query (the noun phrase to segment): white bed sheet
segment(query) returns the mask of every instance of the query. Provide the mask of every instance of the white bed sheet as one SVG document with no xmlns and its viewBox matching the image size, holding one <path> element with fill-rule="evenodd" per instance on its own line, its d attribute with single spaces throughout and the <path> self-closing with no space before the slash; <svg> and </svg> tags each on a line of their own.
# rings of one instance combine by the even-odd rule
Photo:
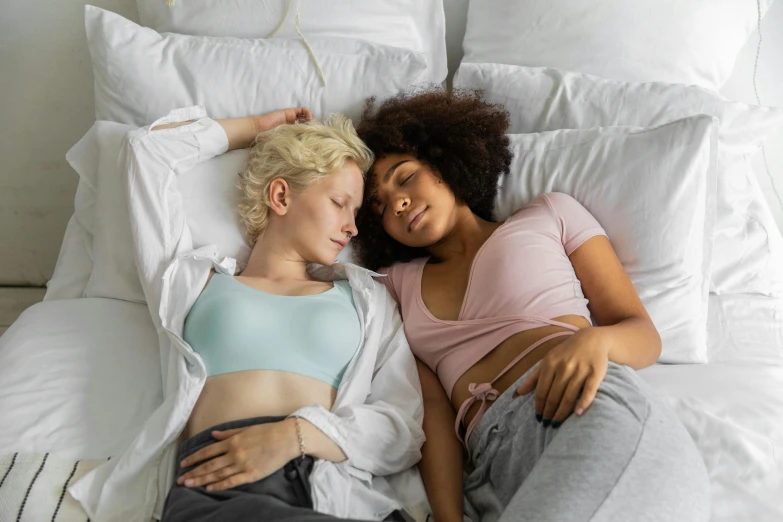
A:
<svg viewBox="0 0 783 522">
<path fill-rule="evenodd" d="M 28 309 L 0 340 L 0 411 L 5 422 L 0 423 L 0 453 L 18 452 L 33 453 L 51 452 L 59 458 L 103 459 L 116 454 L 135 434 L 161 401 L 160 373 L 155 333 L 144 305 L 109 299 L 84 298 L 42 302 Z M 640 376 L 668 401 L 695 440 L 709 469 L 714 500 L 712 522 L 760 521 L 783 521 L 783 362 L 770 357 L 752 361 L 698 365 L 657 365 L 640 371 Z M 714 324 L 722 325 L 723 330 L 710 329 L 711 342 L 734 347 L 755 346 L 758 353 L 771 354 L 781 351 L 778 309 L 747 296 L 721 301 L 722 309 Z M 757 334 L 736 335 L 741 331 L 749 332 L 755 324 Z M 723 354 L 738 356 L 736 351 L 724 349 Z"/>
<path fill-rule="evenodd" d="M 756 362 L 764 364 L 783 364 L 783 299 L 759 295 L 741 294 L 731 295 L 710 295 L 708 311 L 708 358 L 709 362 Z"/>
<path fill-rule="evenodd" d="M 704 459 L 711 479 L 712 503 L 711 522 L 778 522 L 783 520 L 783 365 L 768 365 L 736 362 L 701 365 L 656 365 L 639 371 L 640 376 L 669 403 L 692 436 Z"/>
<path fill-rule="evenodd" d="M 136 435 L 145 421 L 162 402 L 162 384 L 156 334 L 146 305 L 102 298 L 80 298 L 41 302 L 27 309 L 0 339 L 0 453 L 21 452 L 56 452 L 59 457 L 78 459 L 102 459 L 117 455 Z"/>
</svg>

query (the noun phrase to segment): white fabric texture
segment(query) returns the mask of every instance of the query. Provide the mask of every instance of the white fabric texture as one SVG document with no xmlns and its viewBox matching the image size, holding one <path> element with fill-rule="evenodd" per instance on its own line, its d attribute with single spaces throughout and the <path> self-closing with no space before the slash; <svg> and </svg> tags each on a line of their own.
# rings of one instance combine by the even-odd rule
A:
<svg viewBox="0 0 783 522">
<path fill-rule="evenodd" d="M 140 303 L 145 302 L 134 258 L 134 250 L 131 233 L 130 220 L 122 190 L 118 160 L 121 144 L 125 134 L 136 127 L 111 122 L 97 121 L 82 141 L 92 141 L 97 152 L 97 201 L 95 207 L 95 220 L 92 255 L 93 259 L 92 272 L 84 291 L 84 297 L 100 297 L 120 299 Z"/>
<path fill-rule="evenodd" d="M 711 293 L 710 298 L 708 320 L 708 349 L 710 362 L 731 363 L 746 363 L 779 364 L 783 363 L 783 298 L 746 294 L 715 295 Z"/>
<path fill-rule="evenodd" d="M 600 2 L 584 0 L 470 0 L 466 31 L 463 43 L 464 55 L 463 62 L 486 63 L 500 63 L 538 67 L 552 67 L 626 81 L 657 81 L 698 85 L 717 90 L 725 83 L 732 71 L 736 57 L 756 27 L 758 19 L 758 7 L 755 1 L 733 0 L 604 0 Z M 766 13 L 773 0 L 760 0 L 761 15 Z"/>
<path fill-rule="evenodd" d="M 46 284 L 47 289 L 43 300 L 64 299 L 82 297 L 92 272 L 92 254 L 93 236 L 84 229 L 78 220 L 77 214 L 73 214 L 67 224 L 62 243 L 51 279 Z M 80 182 L 77 188 L 77 200 L 84 189 L 84 185 Z"/>
<path fill-rule="evenodd" d="M 630 83 L 550 68 L 533 68 L 496 64 L 473 64 L 463 63 L 454 79 L 455 87 L 483 89 L 483 98 L 490 102 L 503 104 L 510 113 L 510 132 L 538 132 L 551 130 L 623 125 L 647 127 L 660 125 L 683 117 L 706 114 L 720 118 L 719 141 L 718 202 L 710 290 L 714 293 L 749 293 L 783 296 L 783 239 L 754 173 L 752 159 L 765 139 L 783 127 L 783 107 L 761 107 L 725 101 L 717 92 L 697 87 L 656 82 Z"/>
<path fill-rule="evenodd" d="M 695 116 L 650 129 L 611 127 L 509 135 L 514 156 L 509 175 L 502 178 L 495 213 L 498 219 L 504 219 L 542 193 L 563 192 L 575 198 L 595 217 L 606 232 L 618 257 L 662 337 L 661 362 L 682 363 L 707 362 L 706 329 L 709 284 L 708 269 L 712 254 L 712 234 L 715 218 L 717 119 L 707 116 Z"/>
<path fill-rule="evenodd" d="M 77 298 L 83 296 L 92 272 L 93 241 L 94 237 L 97 194 L 98 164 L 98 144 L 92 128 L 66 154 L 66 160 L 79 176 L 79 180 L 74 201 L 74 213 L 69 220 L 52 277 L 47 283 L 47 291 L 43 300 Z"/>
<path fill-rule="evenodd" d="M 0 408 L 6 421 L 0 424 L 0 447 L 3 452 L 53 452 L 60 456 L 78 459 L 103 459 L 119 454 L 137 435 L 145 422 L 163 400 L 157 337 L 146 306 L 117 300 L 80 298 L 56 300 L 36 304 L 26 310 L 0 339 Z"/>
<path fill-rule="evenodd" d="M 87 5 L 85 11 L 87 38 L 93 66 L 96 119 L 142 126 L 174 107 L 201 104 L 216 118 L 238 117 L 263 113 L 287 107 L 306 106 L 319 118 L 333 112 L 341 112 L 354 119 L 359 118 L 365 98 L 373 95 L 381 99 L 426 79 L 427 68 L 424 56 L 411 50 L 379 45 L 362 40 L 332 37 L 307 37 L 325 77 L 325 87 L 305 45 L 297 38 L 247 39 L 224 37 L 189 36 L 170 33 L 161 34 L 151 29 L 142 27 L 114 13 Z"/>
<path fill-rule="evenodd" d="M 0 497 L 0 520 L 22 522 L 39 522 L 47 520 L 59 522 L 84 522 L 87 518 L 82 507 L 66 491 L 67 485 L 76 480 L 103 462 L 103 460 L 78 460 L 63 458 L 56 454 L 44 453 L 10 453 L 0 456 L 0 469 L 4 472 Z"/>
<path fill-rule="evenodd" d="M 744 521 L 775 522 L 783 520 L 783 454 L 780 450 L 783 446 L 783 366 L 754 364 L 710 364 L 704 365 L 667 365 L 657 364 L 639 371 L 639 375 L 669 403 L 692 437 L 701 453 L 710 476 L 712 499 L 711 522 L 733 522 Z"/>
<path fill-rule="evenodd" d="M 103 521 L 146 522 L 152 516 L 159 516 L 175 473 L 176 439 L 184 427 L 207 377 L 202 358 L 181 338 L 184 320 L 212 270 L 233 275 L 237 264 L 234 259 L 220 256 L 214 244 L 194 250 L 184 210 L 173 180 L 195 165 L 225 152 L 229 142 L 220 124 L 207 117 L 203 105 L 178 109 L 148 125 L 126 135 L 119 159 L 130 215 L 136 261 L 145 297 L 158 333 L 164 401 L 121 455 L 100 466 L 68 488 L 91 518 Z M 349 457 L 342 463 L 318 460 L 310 476 L 314 509 L 338 516 L 380 520 L 401 506 L 418 513 L 426 503 L 422 481 L 414 465 L 420 458 L 420 447 L 423 442 L 421 393 L 415 361 L 406 342 L 398 309 L 382 285 L 372 279 L 373 273 L 354 265 L 340 264 L 329 267 L 313 267 L 316 277 L 326 279 L 347 278 L 354 291 L 354 298 L 362 327 L 364 341 L 348 365 L 331 412 L 320 406 L 307 406 L 291 414 L 307 419 L 334 441 Z M 158 124 L 197 120 L 176 128 L 151 131 Z"/>
<path fill-rule="evenodd" d="M 160 32 L 170 32 L 190 35 L 247 38 L 266 38 L 283 22 L 274 37 L 298 37 L 295 27 L 294 12 L 300 9 L 300 29 L 307 39 L 319 36 L 357 38 L 380 44 L 412 50 L 426 56 L 428 80 L 439 83 L 447 77 L 445 22 L 443 0 L 294 0 L 286 15 L 286 0 L 201 0 L 197 1 L 180 0 L 171 5 L 162 0 L 136 0 L 141 24 Z"/>
</svg>

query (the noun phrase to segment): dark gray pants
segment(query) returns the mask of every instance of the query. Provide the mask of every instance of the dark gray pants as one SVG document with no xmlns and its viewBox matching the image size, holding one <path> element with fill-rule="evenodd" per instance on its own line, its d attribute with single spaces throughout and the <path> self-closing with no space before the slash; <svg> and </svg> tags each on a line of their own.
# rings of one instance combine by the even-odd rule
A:
<svg viewBox="0 0 783 522">
<path fill-rule="evenodd" d="M 269 476 L 255 482 L 216 492 L 207 492 L 205 487 L 187 487 L 174 484 L 166 499 L 161 522 L 238 522 L 249 521 L 323 522 L 339 519 L 313 510 L 309 478 L 314 462 L 313 456 L 295 458 Z M 216 441 L 211 435 L 212 430 L 228 430 L 252 425 L 283 421 L 286 417 L 256 417 L 223 423 L 203 431 L 183 442 L 178 453 L 177 462 Z M 400 512 L 394 512 L 385 520 L 404 520 Z M 202 463 L 186 468 L 178 468 L 177 478 Z"/>
</svg>

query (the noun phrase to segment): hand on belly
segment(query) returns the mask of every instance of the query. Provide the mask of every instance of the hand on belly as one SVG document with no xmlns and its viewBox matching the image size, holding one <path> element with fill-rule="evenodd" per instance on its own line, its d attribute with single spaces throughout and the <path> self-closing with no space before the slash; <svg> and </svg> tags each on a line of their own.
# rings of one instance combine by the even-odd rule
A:
<svg viewBox="0 0 783 522">
<path fill-rule="evenodd" d="M 212 443 L 187 457 L 177 464 L 182 468 L 195 467 L 179 477 L 176 482 L 181 486 L 190 487 L 206 486 L 207 491 L 221 491 L 260 480 L 270 475 L 281 468 L 290 460 L 297 456 L 298 448 L 294 418 L 281 421 L 227 430 L 213 434 L 220 441 Z"/>
<path fill-rule="evenodd" d="M 534 343 L 555 332 L 566 331 L 565 328 L 554 326 L 545 326 L 523 331 L 511 336 L 477 362 L 456 381 L 452 393 L 451 401 L 454 407 L 458 411 L 464 401 L 473 396 L 468 390 L 470 383 L 491 383 L 505 367 L 518 355 Z M 565 341 L 569 337 L 565 336 L 552 339 L 539 346 L 520 360 L 504 375 L 492 385 L 501 394 L 546 355 L 554 347 Z M 554 320 L 571 324 L 579 328 L 590 328 L 590 324 L 584 317 L 573 315 L 554 318 Z M 469 408 L 464 420 L 464 425 L 468 426 L 479 409 L 480 401 Z M 492 402 L 488 401 L 487 407 L 491 407 Z"/>
<path fill-rule="evenodd" d="M 313 378 L 291 372 L 267 370 L 249 370 L 218 375 L 208 378 L 192 411 L 187 426 L 183 433 L 183 440 L 218 424 L 239 419 L 261 416 L 280 416 L 289 414 L 304 406 L 319 404 L 331 411 L 337 390 L 331 385 Z"/>
</svg>

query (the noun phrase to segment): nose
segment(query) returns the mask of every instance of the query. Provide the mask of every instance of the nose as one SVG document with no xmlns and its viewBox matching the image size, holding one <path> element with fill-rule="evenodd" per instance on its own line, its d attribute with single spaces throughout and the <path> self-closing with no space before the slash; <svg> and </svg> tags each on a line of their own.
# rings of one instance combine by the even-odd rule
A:
<svg viewBox="0 0 783 522">
<path fill-rule="evenodd" d="M 349 223 L 345 226 L 343 230 L 346 235 L 350 239 L 358 235 L 358 230 L 356 226 L 355 219 L 354 217 L 351 217 Z"/>
<path fill-rule="evenodd" d="M 397 198 L 394 207 L 394 211 L 397 216 L 406 209 L 407 209 L 410 204 L 409 198 L 402 196 Z"/>
</svg>

